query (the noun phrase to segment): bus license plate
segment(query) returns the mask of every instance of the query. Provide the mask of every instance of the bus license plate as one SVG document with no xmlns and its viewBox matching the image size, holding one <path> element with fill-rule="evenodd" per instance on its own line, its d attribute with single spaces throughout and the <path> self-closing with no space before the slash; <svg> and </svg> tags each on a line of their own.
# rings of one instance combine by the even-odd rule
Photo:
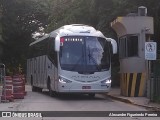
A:
<svg viewBox="0 0 160 120">
<path fill-rule="evenodd" d="M 91 89 L 91 86 L 82 86 L 82 89 Z"/>
</svg>

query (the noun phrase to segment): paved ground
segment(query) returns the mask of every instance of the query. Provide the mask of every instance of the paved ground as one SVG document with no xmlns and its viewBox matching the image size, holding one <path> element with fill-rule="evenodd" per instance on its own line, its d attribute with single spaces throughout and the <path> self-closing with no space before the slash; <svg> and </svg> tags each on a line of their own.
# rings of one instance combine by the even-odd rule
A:
<svg viewBox="0 0 160 120">
<path fill-rule="evenodd" d="M 112 88 L 108 95 L 110 97 L 113 99 L 124 102 L 139 106 L 145 107 L 149 110 L 153 110 L 160 111 L 160 104 L 151 102 L 149 98 L 145 97 L 126 97 L 121 95 L 120 92 L 120 88 Z"/>
<path fill-rule="evenodd" d="M 139 114 L 140 110 L 142 112 L 148 111 L 143 107 L 139 106 L 137 106 L 123 102 L 115 100 L 109 97 L 105 94 L 96 94 L 95 98 L 90 98 L 89 96 L 85 95 L 67 95 L 52 97 L 51 98 L 45 90 L 43 93 L 31 92 L 31 90 L 30 86 L 26 86 L 27 94 L 24 99 L 17 99 L 13 102 L 5 103 L 0 103 L 0 111 L 63 111 L 70 111 L 72 115 L 74 113 L 71 111 L 108 111 L 112 112 L 117 111 L 123 112 L 128 111 L 137 111 Z M 122 120 L 120 119 L 127 120 L 131 120 L 135 119 L 140 120 L 159 120 L 159 118 L 155 117 L 63 117 L 63 116 L 62 112 L 62 117 L 54 117 L 34 118 L 24 118 L 22 119 L 25 120 L 83 120 L 107 120 L 105 119 L 114 120 Z M 16 118 L 18 117 L 14 118 L 5 118 L 5 120 L 18 120 L 23 118 Z M 112 91 L 109 95 L 111 96 L 112 93 L 112 96 L 114 92 L 117 93 L 117 92 L 113 90 Z M 0 118 L 0 120 L 4 120 L 4 118 Z M 124 97 L 120 96 L 118 96 L 122 98 Z"/>
</svg>

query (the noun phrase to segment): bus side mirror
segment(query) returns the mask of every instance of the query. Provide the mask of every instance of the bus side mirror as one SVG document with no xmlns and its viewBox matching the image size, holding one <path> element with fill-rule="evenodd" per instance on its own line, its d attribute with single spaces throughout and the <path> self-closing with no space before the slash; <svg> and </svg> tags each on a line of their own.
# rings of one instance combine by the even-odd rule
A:
<svg viewBox="0 0 160 120">
<path fill-rule="evenodd" d="M 106 38 L 107 40 L 111 42 L 112 48 L 113 55 L 114 54 L 118 53 L 117 52 L 117 43 L 114 39 L 110 38 Z"/>
<path fill-rule="evenodd" d="M 55 39 L 55 51 L 59 52 L 60 50 L 60 37 L 58 35 Z"/>
<path fill-rule="evenodd" d="M 117 54 L 117 43 L 113 38 L 111 41 L 113 52 L 113 54 Z"/>
</svg>

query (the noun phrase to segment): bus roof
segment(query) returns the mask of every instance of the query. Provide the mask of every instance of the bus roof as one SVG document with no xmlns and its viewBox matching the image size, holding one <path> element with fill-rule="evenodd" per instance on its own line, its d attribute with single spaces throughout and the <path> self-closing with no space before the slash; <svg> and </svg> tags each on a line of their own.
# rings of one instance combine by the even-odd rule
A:
<svg viewBox="0 0 160 120">
<path fill-rule="evenodd" d="M 104 37 L 104 35 L 102 33 L 91 26 L 86 25 L 82 24 L 73 24 L 69 25 L 66 25 L 52 32 L 51 31 L 51 36 L 55 37 L 54 36 L 55 33 L 59 34 L 59 36 L 75 36 L 73 35 L 80 36 L 95 36 Z"/>
<path fill-rule="evenodd" d="M 49 37 L 56 37 L 58 34 L 60 37 L 65 36 L 96 36 L 105 38 L 105 37 L 102 33 L 91 26 L 86 25 L 82 24 L 73 24 L 69 25 L 65 25 L 51 32 L 47 35 L 41 38 L 40 38 L 37 40 L 31 43 L 30 46 L 31 46 L 43 40 L 44 40 Z"/>
<path fill-rule="evenodd" d="M 43 40 L 44 40 L 49 37 L 49 34 L 48 34 L 44 36 L 35 41 L 29 44 L 31 45 L 28 46 L 31 46 Z"/>
</svg>

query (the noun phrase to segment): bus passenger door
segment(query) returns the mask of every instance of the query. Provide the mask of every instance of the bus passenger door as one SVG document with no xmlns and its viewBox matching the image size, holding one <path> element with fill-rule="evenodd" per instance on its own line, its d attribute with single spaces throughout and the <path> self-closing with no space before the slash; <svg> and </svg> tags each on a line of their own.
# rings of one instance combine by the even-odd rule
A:
<svg viewBox="0 0 160 120">
<path fill-rule="evenodd" d="M 55 66 L 54 71 L 54 78 L 55 84 L 54 82 L 55 87 L 55 91 L 58 91 L 58 81 L 59 83 L 58 78 L 58 70 Z"/>
</svg>

